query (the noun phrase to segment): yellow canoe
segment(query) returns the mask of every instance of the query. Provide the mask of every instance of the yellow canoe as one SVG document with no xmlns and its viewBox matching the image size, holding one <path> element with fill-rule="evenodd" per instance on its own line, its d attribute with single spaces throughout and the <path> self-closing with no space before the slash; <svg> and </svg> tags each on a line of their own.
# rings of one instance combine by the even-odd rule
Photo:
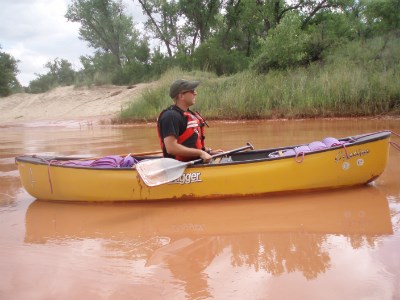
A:
<svg viewBox="0 0 400 300">
<path fill-rule="evenodd" d="M 29 194 L 38 199 L 70 201 L 145 201 L 167 199 L 203 199 L 263 195 L 270 193 L 338 188 L 365 184 L 372 181 L 382 174 L 387 164 L 389 152 L 390 130 L 371 133 L 342 138 L 330 147 L 317 149 L 309 152 L 302 150 L 306 145 L 267 149 L 235 153 L 218 163 L 193 165 L 188 167 L 180 178 L 166 184 L 150 187 L 144 183 L 135 168 L 103 168 L 75 167 L 51 164 L 55 160 L 66 160 L 72 158 L 28 156 L 20 156 L 16 158 L 22 184 Z M 143 156 L 136 159 L 157 159 L 153 156 Z"/>
</svg>

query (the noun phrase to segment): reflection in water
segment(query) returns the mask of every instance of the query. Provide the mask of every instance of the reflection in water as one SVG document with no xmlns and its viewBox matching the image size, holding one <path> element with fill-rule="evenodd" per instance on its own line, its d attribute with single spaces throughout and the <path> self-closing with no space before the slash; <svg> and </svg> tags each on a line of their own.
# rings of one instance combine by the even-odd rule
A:
<svg viewBox="0 0 400 300">
<path fill-rule="evenodd" d="M 17 194 L 21 192 L 21 186 L 19 178 L 6 176 L 2 177 L 0 175 L 0 213 L 3 206 L 5 209 L 16 206 L 15 200 L 17 196 Z"/>
<path fill-rule="evenodd" d="M 25 243 L 42 244 L 46 243 L 65 244 L 78 240 L 97 240 L 107 253 L 118 253 L 119 257 L 129 260 L 145 260 L 145 268 L 159 267 L 168 269 L 177 281 L 183 283 L 187 294 L 194 298 L 210 297 L 205 270 L 219 256 L 229 252 L 232 267 L 248 267 L 256 271 L 264 270 L 274 275 L 299 271 L 308 279 L 314 279 L 330 268 L 330 236 L 344 236 L 354 249 L 364 246 L 374 248 L 381 237 L 393 233 L 387 199 L 376 189 L 368 185 L 362 188 L 320 193 L 302 194 L 295 196 L 278 196 L 261 199 L 237 199 L 214 201 L 98 204 L 58 203 L 35 201 L 29 207 L 26 214 L 26 230 Z"/>
</svg>

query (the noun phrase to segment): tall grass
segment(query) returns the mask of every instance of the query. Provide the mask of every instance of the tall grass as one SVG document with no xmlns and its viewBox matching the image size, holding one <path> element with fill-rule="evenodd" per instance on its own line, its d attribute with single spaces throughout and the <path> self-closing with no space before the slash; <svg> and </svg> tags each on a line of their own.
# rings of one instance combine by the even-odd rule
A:
<svg viewBox="0 0 400 300">
<path fill-rule="evenodd" d="M 176 78 L 198 79 L 202 81 L 198 89 L 197 101 L 195 109 L 211 119 L 301 118 L 330 117 L 373 116 L 383 114 L 400 114 L 400 38 L 386 42 L 382 38 L 362 43 L 358 42 L 349 44 L 326 57 L 323 63 L 317 63 L 306 67 L 288 70 L 272 71 L 265 75 L 259 75 L 249 71 L 239 73 L 229 77 L 218 78 L 212 74 L 203 72 L 197 72 L 185 73 L 177 69 L 172 70 L 163 75 L 157 87 L 144 93 L 141 99 L 131 104 L 127 110 L 123 111 L 117 121 L 143 120 L 154 121 L 161 110 L 172 103 L 168 96 L 169 86 Z"/>
<path fill-rule="evenodd" d="M 130 104 L 127 108 L 123 109 L 118 117 L 113 120 L 114 123 L 120 123 L 134 121 L 155 121 L 162 110 L 173 104 L 172 100 L 169 96 L 169 89 L 172 82 L 179 78 L 183 78 L 191 80 L 198 80 L 205 82 L 216 78 L 215 74 L 199 71 L 185 72 L 177 68 L 173 68 L 166 72 L 157 82 L 154 87 L 145 91 L 140 98 Z"/>
</svg>

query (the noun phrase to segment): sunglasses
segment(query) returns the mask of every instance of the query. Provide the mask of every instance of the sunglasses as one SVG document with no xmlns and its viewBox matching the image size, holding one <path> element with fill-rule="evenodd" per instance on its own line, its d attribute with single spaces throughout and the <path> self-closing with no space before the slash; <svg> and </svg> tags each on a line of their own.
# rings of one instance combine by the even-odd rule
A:
<svg viewBox="0 0 400 300">
<path fill-rule="evenodd" d="M 194 95 L 198 93 L 194 90 L 189 90 L 188 91 L 184 91 L 180 92 L 183 94 L 188 93 L 190 93 Z"/>
</svg>

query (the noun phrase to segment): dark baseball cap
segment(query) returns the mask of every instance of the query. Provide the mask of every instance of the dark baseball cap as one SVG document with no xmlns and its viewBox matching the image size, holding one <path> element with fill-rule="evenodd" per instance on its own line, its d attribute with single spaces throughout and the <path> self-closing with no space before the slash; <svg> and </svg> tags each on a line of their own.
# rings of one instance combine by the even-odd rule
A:
<svg viewBox="0 0 400 300">
<path fill-rule="evenodd" d="M 200 81 L 191 81 L 183 79 L 179 79 L 175 81 L 174 81 L 171 86 L 170 89 L 170 97 L 174 99 L 177 95 L 183 91 L 187 91 L 194 90 L 200 83 Z"/>
</svg>

